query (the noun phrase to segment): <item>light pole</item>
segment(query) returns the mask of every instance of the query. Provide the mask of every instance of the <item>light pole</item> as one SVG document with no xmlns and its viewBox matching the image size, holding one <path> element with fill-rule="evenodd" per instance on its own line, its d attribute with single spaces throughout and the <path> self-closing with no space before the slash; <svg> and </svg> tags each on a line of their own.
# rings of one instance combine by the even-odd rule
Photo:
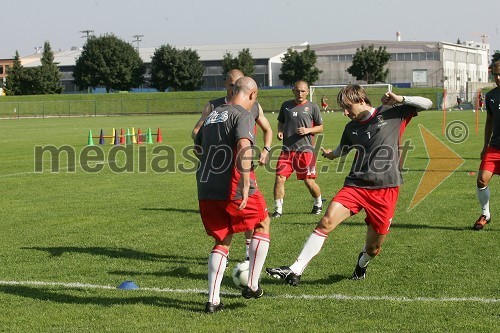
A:
<svg viewBox="0 0 500 333">
<path fill-rule="evenodd" d="M 142 42 L 142 39 L 141 38 L 145 35 L 135 34 L 137 35 L 133 35 L 134 38 L 136 38 L 132 41 L 137 43 L 137 47 L 136 48 L 138 53 L 139 51 L 139 44 L 141 40 Z"/>
<path fill-rule="evenodd" d="M 82 30 L 78 32 L 85 34 L 84 36 L 81 36 L 81 38 L 86 38 L 88 40 L 89 37 L 94 35 L 94 30 Z"/>
</svg>

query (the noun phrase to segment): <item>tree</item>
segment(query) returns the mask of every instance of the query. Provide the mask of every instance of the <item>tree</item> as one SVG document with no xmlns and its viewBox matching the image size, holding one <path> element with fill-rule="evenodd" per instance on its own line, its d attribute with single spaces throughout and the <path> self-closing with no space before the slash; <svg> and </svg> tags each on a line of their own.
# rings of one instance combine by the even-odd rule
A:
<svg viewBox="0 0 500 333">
<path fill-rule="evenodd" d="M 21 64 L 20 57 L 17 49 L 14 57 L 13 66 L 9 68 L 6 79 L 5 87 L 5 91 L 6 95 L 23 95 L 22 86 L 22 78 L 24 69 Z"/>
<path fill-rule="evenodd" d="M 157 49 L 151 59 L 151 85 L 160 91 L 164 91 L 170 89 L 177 91 L 189 91 L 198 90 L 202 87 L 204 67 L 197 52 L 191 49 L 187 49 L 179 50 L 167 44 Z"/>
<path fill-rule="evenodd" d="M 242 50 L 238 53 L 238 57 L 234 58 L 231 52 L 227 52 L 223 57 L 222 67 L 223 71 L 224 78 L 228 72 L 233 69 L 238 69 L 242 71 L 245 76 L 252 77 L 254 73 L 255 62 L 250 52 L 249 48 L 247 48 Z"/>
<path fill-rule="evenodd" d="M 54 61 L 54 55 L 51 49 L 49 42 L 45 42 L 44 46 L 43 53 L 41 60 L 41 65 L 38 72 L 38 76 L 36 84 L 38 91 L 35 92 L 38 94 L 59 94 L 63 92 L 63 87 L 60 81 L 62 74 Z"/>
<path fill-rule="evenodd" d="M 315 51 L 310 49 L 309 44 L 306 49 L 300 53 L 296 50 L 288 49 L 283 58 L 281 69 L 282 74 L 278 75 L 285 85 L 292 85 L 299 80 L 303 80 L 311 84 L 317 81 L 321 72 L 316 66 L 317 57 Z"/>
<path fill-rule="evenodd" d="M 369 84 L 373 84 L 379 82 L 385 82 L 389 72 L 389 70 L 384 68 L 384 67 L 390 59 L 390 54 L 386 51 L 386 47 L 381 47 L 377 50 L 374 49 L 374 44 L 367 47 L 361 46 L 361 48 L 357 48 L 356 53 L 353 58 L 353 64 L 346 70 L 358 80 L 366 81 Z"/>
<path fill-rule="evenodd" d="M 133 46 L 111 34 L 107 34 L 99 37 L 89 37 L 83 48 L 81 55 L 76 61 L 75 68 L 73 74 L 76 83 L 81 89 L 98 87 L 100 86 L 105 87 L 107 92 L 114 90 L 128 90 L 132 88 L 140 86 L 144 81 L 143 76 L 145 69 L 144 64 L 138 53 Z"/>
<path fill-rule="evenodd" d="M 490 67 L 494 66 L 493 65 L 496 61 L 500 61 L 500 50 L 495 50 L 494 54 L 492 56 L 492 60 L 491 65 Z"/>
</svg>

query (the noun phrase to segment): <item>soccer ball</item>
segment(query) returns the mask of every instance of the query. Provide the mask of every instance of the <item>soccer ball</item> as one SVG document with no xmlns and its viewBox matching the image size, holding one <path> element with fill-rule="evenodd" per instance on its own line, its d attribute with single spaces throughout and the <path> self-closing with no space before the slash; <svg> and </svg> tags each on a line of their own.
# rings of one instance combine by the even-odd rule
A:
<svg viewBox="0 0 500 333">
<path fill-rule="evenodd" d="M 232 272 L 232 278 L 235 285 L 242 288 L 246 286 L 247 286 L 249 276 L 249 261 L 244 261 L 239 263 L 238 263 L 234 268 Z"/>
</svg>

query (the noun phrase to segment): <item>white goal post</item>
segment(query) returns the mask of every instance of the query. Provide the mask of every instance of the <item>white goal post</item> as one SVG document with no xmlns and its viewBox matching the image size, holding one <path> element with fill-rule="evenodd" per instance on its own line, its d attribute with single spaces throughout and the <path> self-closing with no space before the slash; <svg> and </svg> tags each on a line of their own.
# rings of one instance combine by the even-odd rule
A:
<svg viewBox="0 0 500 333">
<path fill-rule="evenodd" d="M 335 103 L 338 92 L 344 87 L 348 84 L 340 84 L 338 85 L 314 85 L 310 86 L 310 92 L 309 97 L 310 101 L 320 106 L 321 109 L 321 100 L 323 95 L 327 96 L 328 100 L 328 104 L 333 105 L 334 101 Z M 380 84 L 359 84 L 364 88 L 369 96 L 373 99 L 380 97 L 387 91 L 392 91 L 392 85 L 386 83 Z"/>
</svg>

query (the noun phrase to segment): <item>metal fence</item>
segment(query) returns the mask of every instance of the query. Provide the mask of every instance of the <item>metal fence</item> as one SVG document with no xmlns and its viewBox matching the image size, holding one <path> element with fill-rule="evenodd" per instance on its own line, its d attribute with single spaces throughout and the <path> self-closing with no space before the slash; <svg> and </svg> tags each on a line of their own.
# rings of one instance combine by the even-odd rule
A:
<svg viewBox="0 0 500 333">
<path fill-rule="evenodd" d="M 4 102 L 0 102 L 0 118 L 15 118 L 30 117 L 34 118 L 57 117 L 107 116 L 120 115 L 150 115 L 184 113 L 200 113 L 207 102 L 207 98 L 183 98 L 161 99 L 125 99 L 102 100 L 98 99 L 92 100 L 76 100 L 42 101 Z M 259 101 L 265 111 L 278 111 L 283 101 L 293 96 L 285 96 L 283 97 L 267 97 L 259 98 Z"/>
</svg>

